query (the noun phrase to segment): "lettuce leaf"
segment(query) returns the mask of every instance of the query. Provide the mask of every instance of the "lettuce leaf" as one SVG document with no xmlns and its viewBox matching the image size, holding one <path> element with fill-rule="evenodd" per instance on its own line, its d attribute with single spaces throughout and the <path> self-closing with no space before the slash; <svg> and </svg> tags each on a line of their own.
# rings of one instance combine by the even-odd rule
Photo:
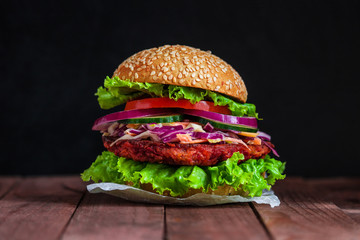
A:
<svg viewBox="0 0 360 240">
<path fill-rule="evenodd" d="M 110 152 L 104 151 L 89 168 L 80 175 L 84 181 L 105 182 L 123 183 L 128 182 L 134 183 L 133 187 L 140 187 L 140 184 L 150 183 L 157 192 L 161 194 L 165 191 L 169 191 L 171 196 L 180 196 L 184 194 L 191 188 L 196 189 L 201 189 L 204 193 L 210 189 L 214 190 L 219 186 L 226 184 L 230 185 L 236 189 L 240 189 L 252 197 L 257 196 L 261 196 L 263 189 L 269 190 L 276 180 L 286 178 L 283 173 L 286 164 L 272 158 L 268 155 L 263 159 L 251 159 L 238 165 L 238 161 L 244 159 L 243 155 L 237 152 L 230 158 L 214 166 L 172 166 L 164 164 L 139 162 L 117 156 Z M 268 177 L 264 179 L 261 174 L 267 171 Z"/>
<path fill-rule="evenodd" d="M 256 108 L 254 104 L 246 103 L 240 103 L 235 101 L 230 98 L 218 93 L 203 89 L 179 86 L 154 83 L 146 83 L 134 82 L 130 80 L 121 80 L 117 76 L 112 78 L 106 77 L 104 84 L 105 88 L 99 87 L 95 95 L 98 96 L 98 100 L 99 104 L 102 109 L 109 109 L 125 103 L 132 100 L 142 97 L 150 96 L 151 97 L 167 97 L 174 100 L 183 99 L 188 99 L 193 104 L 203 100 L 212 100 L 215 105 L 224 106 L 228 106 L 233 115 L 238 116 L 249 116 L 258 118 L 258 114 L 256 112 Z"/>
</svg>

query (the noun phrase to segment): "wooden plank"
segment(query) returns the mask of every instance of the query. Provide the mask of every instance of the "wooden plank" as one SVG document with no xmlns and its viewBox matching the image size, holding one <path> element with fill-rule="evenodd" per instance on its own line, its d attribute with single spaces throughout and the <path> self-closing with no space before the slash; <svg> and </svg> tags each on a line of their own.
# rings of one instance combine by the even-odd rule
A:
<svg viewBox="0 0 360 240">
<path fill-rule="evenodd" d="M 0 239 L 44 239 L 49 240 L 54 239 L 58 239 L 71 217 L 76 208 L 78 203 L 83 195 L 85 187 L 79 177 L 33 177 L 31 178 L 26 178 L 6 195 L 0 202 Z"/>
<path fill-rule="evenodd" d="M 63 236 L 62 240 L 71 239 L 125 239 L 129 240 L 142 239 L 162 239 L 164 231 L 164 207 L 161 205 L 156 205 L 130 202 L 122 199 L 101 193 L 97 194 L 93 194 L 87 193 L 77 210 Z"/>
<path fill-rule="evenodd" d="M 313 179 L 307 180 L 311 185 L 319 191 L 319 196 L 326 201 L 331 201 L 337 205 L 340 208 L 349 216 L 358 223 L 360 224 L 360 177 L 354 178 L 356 177 L 350 178 L 339 177 L 337 178 Z"/>
<path fill-rule="evenodd" d="M 8 177 L 3 176 L 1 177 L 0 178 L 0 199 L 2 198 L 21 180 L 21 178 L 16 176 L 6 176 Z"/>
<path fill-rule="evenodd" d="M 267 206 L 254 204 L 256 210 L 257 210 L 266 226 L 274 239 L 305 239 L 309 240 L 314 239 L 359 239 L 360 235 L 360 226 L 348 216 L 332 202 L 322 200 L 318 195 L 318 191 L 313 189 L 306 181 L 298 178 L 294 179 L 288 177 L 286 180 L 278 182 L 274 189 L 276 195 L 280 198 L 281 202 L 280 206 L 272 209 Z"/>
<path fill-rule="evenodd" d="M 203 207 L 168 206 L 166 206 L 166 227 L 167 239 L 172 240 L 180 240 L 215 239 L 219 240 L 224 239 L 228 240 L 235 239 L 270 239 L 266 231 L 258 220 L 248 203 L 241 203 L 237 204 L 233 204 Z"/>
</svg>

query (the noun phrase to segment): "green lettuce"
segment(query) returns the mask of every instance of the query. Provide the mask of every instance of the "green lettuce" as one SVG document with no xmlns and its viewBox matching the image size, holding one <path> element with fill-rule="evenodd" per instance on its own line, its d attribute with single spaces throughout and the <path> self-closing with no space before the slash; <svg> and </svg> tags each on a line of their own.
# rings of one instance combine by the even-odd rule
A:
<svg viewBox="0 0 360 240">
<path fill-rule="evenodd" d="M 210 189 L 214 190 L 219 186 L 227 184 L 246 193 L 249 197 L 261 196 L 263 189 L 269 190 L 276 180 L 286 178 L 283 173 L 286 164 L 272 158 L 268 155 L 263 159 L 251 159 L 238 165 L 238 161 L 244 159 L 244 155 L 237 152 L 230 158 L 213 166 L 172 166 L 164 164 L 139 162 L 117 156 L 110 152 L 104 151 L 89 168 L 80 175 L 84 181 L 107 182 L 119 183 L 132 182 L 134 187 L 140 187 L 140 184 L 150 183 L 157 192 L 161 194 L 165 191 L 169 191 L 171 196 L 180 196 L 186 193 L 190 189 L 201 189 L 204 193 Z M 263 172 L 267 172 L 268 176 L 265 178 L 261 177 Z"/>
<path fill-rule="evenodd" d="M 104 87 L 99 87 L 95 95 L 98 96 L 98 100 L 99 104 L 102 109 L 109 109 L 135 99 L 148 96 L 155 97 L 167 97 L 174 100 L 183 99 L 188 99 L 193 104 L 203 100 L 212 100 L 215 105 L 224 106 L 228 106 L 233 115 L 238 116 L 245 116 L 258 117 L 255 105 L 248 103 L 239 103 L 224 95 L 207 90 L 197 88 L 169 85 L 154 83 L 148 83 L 134 82 L 130 80 L 121 80 L 117 76 L 112 78 L 106 77 L 104 83 Z"/>
</svg>

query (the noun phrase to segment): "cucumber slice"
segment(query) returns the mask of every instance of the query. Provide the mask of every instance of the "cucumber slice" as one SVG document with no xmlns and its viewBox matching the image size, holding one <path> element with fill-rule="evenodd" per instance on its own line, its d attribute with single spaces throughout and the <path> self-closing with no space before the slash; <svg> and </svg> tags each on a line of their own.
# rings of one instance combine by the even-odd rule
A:
<svg viewBox="0 0 360 240">
<path fill-rule="evenodd" d="M 187 115 L 177 114 L 173 114 L 175 115 L 167 115 L 155 116 L 139 118 L 133 118 L 121 120 L 117 121 L 120 123 L 154 123 L 163 123 L 180 122 L 184 120 L 185 119 L 190 119 L 193 121 L 201 123 L 205 125 L 205 124 L 209 122 L 213 127 L 221 129 L 226 129 L 239 131 L 246 132 L 256 132 L 259 130 L 256 128 L 251 128 L 247 126 L 234 124 L 229 124 L 212 120 L 205 118 Z"/>
<path fill-rule="evenodd" d="M 229 124 L 212 120 L 210 120 L 206 118 L 197 117 L 193 117 L 191 118 L 200 123 L 205 124 L 209 122 L 214 128 L 224 129 L 240 131 L 245 132 L 256 132 L 259 130 L 256 128 L 251 128 L 247 126 L 240 125 L 234 124 Z"/>
<path fill-rule="evenodd" d="M 132 118 L 118 121 L 118 122 L 123 123 L 166 123 L 183 121 L 184 119 L 184 115 L 178 114 L 174 114 L 176 115 L 167 115 L 155 116 L 139 118 Z"/>
</svg>

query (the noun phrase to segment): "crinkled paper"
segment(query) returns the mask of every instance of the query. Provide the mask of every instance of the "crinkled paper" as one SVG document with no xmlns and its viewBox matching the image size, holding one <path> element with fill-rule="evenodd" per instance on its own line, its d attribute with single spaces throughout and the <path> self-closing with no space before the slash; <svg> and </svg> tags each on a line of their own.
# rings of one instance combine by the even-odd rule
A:
<svg viewBox="0 0 360 240">
<path fill-rule="evenodd" d="M 242 197 L 238 195 L 228 196 L 223 196 L 200 193 L 191 196 L 186 198 L 179 198 L 167 196 L 164 196 L 133 187 L 127 185 L 112 183 L 95 183 L 87 186 L 88 191 L 91 193 L 105 193 L 131 201 L 152 203 L 159 204 L 182 205 L 208 206 L 213 205 L 232 203 L 245 202 L 255 202 L 259 204 L 268 204 L 272 207 L 280 206 L 280 201 L 273 191 L 264 190 L 262 196 L 258 197 Z"/>
</svg>

